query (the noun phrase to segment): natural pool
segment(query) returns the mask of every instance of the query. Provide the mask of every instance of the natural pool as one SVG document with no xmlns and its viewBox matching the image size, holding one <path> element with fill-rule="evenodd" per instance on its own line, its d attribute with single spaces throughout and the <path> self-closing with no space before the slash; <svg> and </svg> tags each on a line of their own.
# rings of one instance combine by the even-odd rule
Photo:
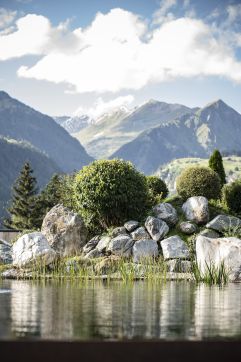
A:
<svg viewBox="0 0 241 362">
<path fill-rule="evenodd" d="M 241 339 L 241 283 L 231 283 L 222 287 L 205 285 L 182 281 L 177 282 L 153 283 L 141 281 L 126 284 L 122 282 L 109 282 L 49 281 L 39 281 L 0 280 L 0 339 L 25 339 L 29 338 L 67 340 L 97 340 L 147 339 L 176 340 L 231 339 Z"/>
</svg>

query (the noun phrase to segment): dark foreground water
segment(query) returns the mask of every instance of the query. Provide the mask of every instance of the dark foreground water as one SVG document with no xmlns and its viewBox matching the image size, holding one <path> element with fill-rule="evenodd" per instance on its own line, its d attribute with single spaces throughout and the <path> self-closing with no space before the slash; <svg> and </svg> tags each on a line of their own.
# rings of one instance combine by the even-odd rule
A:
<svg viewBox="0 0 241 362">
<path fill-rule="evenodd" d="M 208 286 L 185 282 L 169 282 L 162 284 L 153 284 L 142 281 L 127 285 L 121 282 L 113 282 L 109 283 L 97 282 L 82 283 L 78 282 L 64 282 L 0 281 L 0 339 L 11 339 L 30 338 L 75 340 L 98 339 L 113 340 L 118 339 L 138 339 L 191 340 L 214 339 L 241 339 L 241 284 L 230 284 L 222 288 Z"/>
</svg>

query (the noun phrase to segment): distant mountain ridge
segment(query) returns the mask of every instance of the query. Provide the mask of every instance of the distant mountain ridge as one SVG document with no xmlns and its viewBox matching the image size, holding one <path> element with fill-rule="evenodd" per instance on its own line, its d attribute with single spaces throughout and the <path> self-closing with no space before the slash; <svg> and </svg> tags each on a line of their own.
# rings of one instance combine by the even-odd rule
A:
<svg viewBox="0 0 241 362">
<path fill-rule="evenodd" d="M 218 100 L 198 110 L 194 113 L 185 114 L 172 121 L 167 122 L 142 133 L 132 141 L 122 146 L 118 151 L 114 152 L 110 158 L 118 157 L 133 162 L 139 170 L 147 174 L 154 173 L 159 166 L 169 162 L 174 159 L 185 157 L 197 157 L 206 158 L 216 148 L 223 152 L 240 152 L 241 148 L 241 115 L 221 100 Z"/>
<path fill-rule="evenodd" d="M 80 132 L 73 134 L 84 146 L 89 154 L 96 158 L 107 158 L 109 157 L 120 148 L 127 143 L 135 139 L 142 132 L 178 117 L 185 114 L 193 113 L 196 109 L 192 109 L 183 105 L 177 104 L 170 104 L 153 100 L 149 100 L 149 101 L 131 110 L 129 110 L 124 107 L 118 108 L 101 116 L 95 123 L 81 130 Z"/>
<path fill-rule="evenodd" d="M 71 117 L 67 116 L 53 117 L 54 120 L 65 129 L 68 133 L 72 134 L 76 133 L 94 123 L 94 122 L 89 116 L 85 115 L 80 115 L 82 116 L 73 116 Z"/>
<path fill-rule="evenodd" d="M 80 169 L 94 159 L 88 155 L 82 145 L 65 130 L 55 122 L 52 118 L 37 111 L 15 99 L 11 98 L 6 92 L 0 91 L 0 135 L 18 140 L 25 140 L 47 155 L 57 164 L 61 171 L 67 172 L 71 172 L 76 169 Z"/>
</svg>

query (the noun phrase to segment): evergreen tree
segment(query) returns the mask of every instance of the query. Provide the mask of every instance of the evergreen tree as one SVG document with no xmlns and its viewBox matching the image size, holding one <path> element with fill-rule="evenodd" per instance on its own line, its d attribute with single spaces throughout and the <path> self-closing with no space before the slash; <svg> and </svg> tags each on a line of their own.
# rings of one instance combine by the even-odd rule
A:
<svg viewBox="0 0 241 362">
<path fill-rule="evenodd" d="M 36 203 L 37 187 L 36 188 L 37 183 L 36 179 L 33 175 L 33 171 L 30 165 L 27 161 L 23 167 L 21 171 L 19 176 L 15 182 L 13 188 L 13 195 L 11 205 L 7 210 L 10 215 L 10 219 L 6 219 L 4 222 L 5 226 L 15 229 L 32 229 L 36 227 L 35 212 Z"/>
<path fill-rule="evenodd" d="M 226 182 L 226 176 L 224 168 L 223 163 L 222 157 L 220 151 L 216 149 L 210 157 L 209 162 L 209 167 L 219 175 L 221 182 L 222 187 Z"/>
</svg>

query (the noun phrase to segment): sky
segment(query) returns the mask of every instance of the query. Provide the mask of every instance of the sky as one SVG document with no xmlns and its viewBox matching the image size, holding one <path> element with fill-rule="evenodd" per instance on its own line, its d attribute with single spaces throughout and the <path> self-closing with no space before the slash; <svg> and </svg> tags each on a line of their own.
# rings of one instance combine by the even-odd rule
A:
<svg viewBox="0 0 241 362">
<path fill-rule="evenodd" d="M 100 116 L 104 112 L 120 106 L 133 107 L 151 99 L 172 103 L 179 103 L 190 107 L 203 106 L 210 102 L 221 99 L 241 113 L 241 1 L 227 0 L 95 0 L 0 0 L 0 88 L 19 100 L 44 113 L 52 116 L 88 114 L 92 117 Z"/>
</svg>

